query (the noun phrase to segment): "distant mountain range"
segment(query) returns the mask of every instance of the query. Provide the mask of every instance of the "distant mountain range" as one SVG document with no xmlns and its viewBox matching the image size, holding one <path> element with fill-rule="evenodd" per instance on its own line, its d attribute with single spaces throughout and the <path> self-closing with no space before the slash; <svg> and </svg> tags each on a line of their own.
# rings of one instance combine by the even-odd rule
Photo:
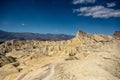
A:
<svg viewBox="0 0 120 80">
<path fill-rule="evenodd" d="M 11 39 L 24 40 L 58 40 L 56 41 L 62 40 L 66 40 L 70 39 L 74 37 L 73 35 L 59 34 L 45 34 L 33 33 L 25 32 L 21 33 L 15 32 L 9 32 L 1 30 L 0 31 L 0 41 L 13 40 Z"/>
</svg>

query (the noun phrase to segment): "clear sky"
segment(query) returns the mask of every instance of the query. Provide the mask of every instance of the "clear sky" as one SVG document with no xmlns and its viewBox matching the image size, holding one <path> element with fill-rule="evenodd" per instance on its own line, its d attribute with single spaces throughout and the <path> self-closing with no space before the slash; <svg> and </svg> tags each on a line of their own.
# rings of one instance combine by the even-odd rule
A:
<svg viewBox="0 0 120 80">
<path fill-rule="evenodd" d="M 43 33 L 49 33 L 60 34 L 58 33 L 67 34 L 75 34 L 78 29 L 80 29 L 86 32 L 91 33 L 111 34 L 113 34 L 114 31 L 119 30 L 120 30 L 120 0 L 0 0 L 0 29 L 3 30 L 13 32 L 24 32 Z"/>
</svg>

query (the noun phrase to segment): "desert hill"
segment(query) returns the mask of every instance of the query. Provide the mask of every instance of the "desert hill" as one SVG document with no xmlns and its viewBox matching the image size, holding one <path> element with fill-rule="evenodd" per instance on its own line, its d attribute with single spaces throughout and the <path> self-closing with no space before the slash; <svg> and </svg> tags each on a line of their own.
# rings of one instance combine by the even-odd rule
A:
<svg viewBox="0 0 120 80">
<path fill-rule="evenodd" d="M 0 44 L 0 80 L 120 80 L 120 42 L 118 32 L 113 35 L 114 36 L 110 36 L 99 34 L 89 34 L 80 30 L 79 30 L 74 38 L 68 40 L 56 41 L 48 41 L 28 40 L 9 40 L 4 42 Z"/>
</svg>

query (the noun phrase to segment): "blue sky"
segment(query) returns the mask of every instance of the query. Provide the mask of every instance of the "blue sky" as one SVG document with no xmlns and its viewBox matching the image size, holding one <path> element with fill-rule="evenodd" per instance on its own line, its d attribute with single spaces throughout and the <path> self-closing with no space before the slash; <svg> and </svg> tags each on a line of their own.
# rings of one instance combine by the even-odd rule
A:
<svg viewBox="0 0 120 80">
<path fill-rule="evenodd" d="M 80 29 L 88 33 L 92 33 L 109 34 L 113 34 L 115 30 L 120 30 L 120 1 L 118 0 L 0 0 L 0 29 L 3 30 L 13 32 L 25 32 L 42 33 L 47 34 L 45 33 L 61 34 L 59 33 L 66 34 L 75 34 L 78 29 Z"/>
</svg>

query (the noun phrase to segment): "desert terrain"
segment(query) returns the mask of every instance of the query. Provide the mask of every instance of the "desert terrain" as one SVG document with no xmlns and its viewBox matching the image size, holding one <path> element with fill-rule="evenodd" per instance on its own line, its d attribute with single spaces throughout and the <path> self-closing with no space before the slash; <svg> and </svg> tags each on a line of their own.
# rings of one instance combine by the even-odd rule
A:
<svg viewBox="0 0 120 80">
<path fill-rule="evenodd" d="M 119 32 L 112 35 L 93 34 L 89 34 L 80 30 L 78 30 L 75 37 L 69 40 L 55 41 L 48 41 L 28 40 L 10 40 L 3 42 L 0 43 L 0 80 L 120 80 L 120 37 Z"/>
</svg>

